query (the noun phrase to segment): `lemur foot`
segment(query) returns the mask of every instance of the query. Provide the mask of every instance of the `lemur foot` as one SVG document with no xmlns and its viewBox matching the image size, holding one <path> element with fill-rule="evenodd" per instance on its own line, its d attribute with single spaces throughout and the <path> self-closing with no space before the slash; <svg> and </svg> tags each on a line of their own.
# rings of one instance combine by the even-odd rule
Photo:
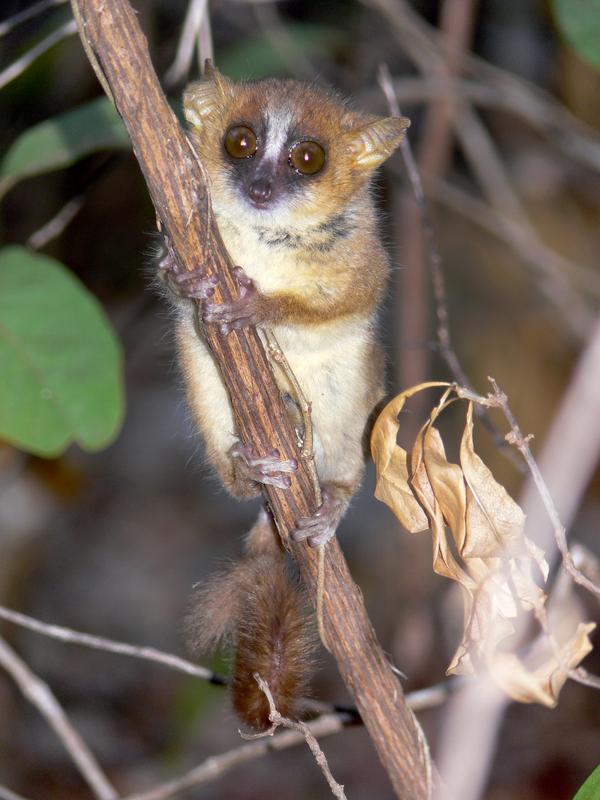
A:
<svg viewBox="0 0 600 800">
<path fill-rule="evenodd" d="M 238 443 L 230 449 L 230 456 L 237 461 L 237 469 L 242 471 L 245 477 L 255 482 L 274 486 L 281 489 L 288 489 L 291 483 L 289 473 L 295 472 L 298 466 L 296 460 L 281 460 L 278 450 L 272 450 L 264 456 L 257 456 L 252 450 L 250 446 Z"/>
<path fill-rule="evenodd" d="M 203 318 L 205 322 L 219 325 L 221 333 L 226 335 L 232 330 L 256 324 L 260 321 L 258 316 L 259 304 L 259 294 L 252 280 L 247 275 L 243 268 L 238 266 L 234 268 L 233 273 L 239 288 L 238 298 L 232 302 L 218 303 L 206 301 L 203 308 Z"/>
<path fill-rule="evenodd" d="M 186 270 L 180 266 L 168 240 L 164 240 L 166 251 L 158 263 L 159 274 L 163 281 L 175 295 L 183 299 L 193 299 L 205 301 L 213 295 L 218 281 L 215 276 L 209 276 L 204 269 L 199 267 L 192 271 Z"/>
<path fill-rule="evenodd" d="M 310 547 L 317 547 L 329 541 L 335 534 L 342 512 L 341 504 L 335 500 L 332 492 L 327 489 L 322 490 L 322 504 L 312 516 L 300 519 L 295 530 L 290 535 L 293 541 L 298 542 L 307 540 Z"/>
</svg>

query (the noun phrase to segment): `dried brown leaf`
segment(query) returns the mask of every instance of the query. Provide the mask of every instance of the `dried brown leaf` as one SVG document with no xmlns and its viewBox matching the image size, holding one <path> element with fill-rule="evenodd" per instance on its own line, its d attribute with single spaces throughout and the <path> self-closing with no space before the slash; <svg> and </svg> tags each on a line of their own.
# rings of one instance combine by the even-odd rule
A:
<svg viewBox="0 0 600 800">
<path fill-rule="evenodd" d="M 520 507 L 495 479 L 489 469 L 475 452 L 473 440 L 473 405 L 469 400 L 460 449 L 460 464 L 449 463 L 440 433 L 434 424 L 440 414 L 453 400 L 448 398 L 453 389 L 447 388 L 418 435 L 409 455 L 397 445 L 398 416 L 409 396 L 423 389 L 447 384 L 425 383 L 405 391 L 387 406 L 375 425 L 371 442 L 378 478 L 376 495 L 390 506 L 407 529 L 414 532 L 431 528 L 434 571 L 458 583 L 464 597 L 464 621 L 463 636 L 447 670 L 447 674 L 472 674 L 486 669 L 502 689 L 516 700 L 554 706 L 559 692 L 569 675 L 591 649 L 589 634 L 595 625 L 583 622 L 581 610 L 575 601 L 546 610 L 546 596 L 533 575 L 547 579 L 548 567 L 542 551 L 524 535 L 525 517 Z M 542 633 L 524 656 L 507 651 L 505 640 L 522 630 L 520 617 L 533 611 L 542 625 Z"/>
<path fill-rule="evenodd" d="M 474 451 L 473 434 L 473 404 L 469 401 L 467 410 L 466 423 L 460 446 L 460 461 L 467 489 L 466 494 L 466 522 L 468 535 L 461 553 L 465 558 L 476 557 L 485 558 L 497 555 L 502 548 L 521 543 L 524 528 L 525 516 L 519 505 L 511 498 L 502 485 L 497 482 L 489 469 Z"/>
<path fill-rule="evenodd" d="M 371 437 L 371 453 L 375 463 L 377 476 L 375 496 L 389 506 L 404 527 L 411 533 L 427 530 L 428 522 L 426 515 L 416 499 L 408 483 L 408 461 L 406 451 L 397 444 L 397 436 L 400 424 L 398 418 L 408 398 L 420 391 L 433 387 L 448 386 L 447 383 L 432 382 L 420 384 L 400 394 L 385 406 L 374 425 Z"/>
<path fill-rule="evenodd" d="M 498 685 L 513 699 L 525 703 L 538 702 L 548 707 L 555 707 L 560 689 L 569 677 L 568 671 L 575 668 L 592 649 L 589 635 L 596 627 L 594 623 L 580 623 L 571 637 L 561 645 L 556 645 L 548 636 L 542 635 L 532 650 L 523 660 L 511 653 L 497 653 L 489 662 L 490 673 Z"/>
<path fill-rule="evenodd" d="M 419 434 L 410 456 L 411 477 L 410 484 L 423 509 L 427 515 L 432 534 L 433 554 L 433 568 L 436 573 L 457 581 L 469 591 L 475 588 L 467 573 L 460 566 L 454 556 L 449 545 L 442 511 L 429 480 L 424 460 L 424 429 Z"/>
<path fill-rule="evenodd" d="M 429 422 L 424 430 L 423 439 L 423 459 L 427 476 L 446 523 L 450 528 L 458 553 L 462 556 L 466 534 L 466 500 L 465 485 L 461 468 L 456 464 L 451 463 L 447 460 L 443 443 L 439 431 Z"/>
</svg>

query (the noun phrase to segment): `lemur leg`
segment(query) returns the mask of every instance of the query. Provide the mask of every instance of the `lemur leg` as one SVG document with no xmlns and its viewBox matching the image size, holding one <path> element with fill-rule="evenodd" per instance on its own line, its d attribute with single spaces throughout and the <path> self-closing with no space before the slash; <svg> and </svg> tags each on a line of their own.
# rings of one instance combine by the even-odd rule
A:
<svg viewBox="0 0 600 800">
<path fill-rule="evenodd" d="M 300 519 L 295 530 L 291 532 L 290 536 L 296 542 L 307 540 L 310 547 L 317 547 L 329 541 L 335 534 L 336 530 L 352 496 L 353 492 L 351 487 L 331 484 L 326 484 L 322 490 L 322 505 L 309 517 Z"/>
<path fill-rule="evenodd" d="M 271 485 L 281 489 L 289 488 L 291 482 L 289 474 L 295 472 L 298 466 L 296 460 L 282 460 L 277 450 L 269 451 L 265 456 L 260 456 L 254 453 L 249 445 L 243 445 L 238 442 L 229 451 L 238 480 L 243 479 L 262 484 Z"/>
</svg>

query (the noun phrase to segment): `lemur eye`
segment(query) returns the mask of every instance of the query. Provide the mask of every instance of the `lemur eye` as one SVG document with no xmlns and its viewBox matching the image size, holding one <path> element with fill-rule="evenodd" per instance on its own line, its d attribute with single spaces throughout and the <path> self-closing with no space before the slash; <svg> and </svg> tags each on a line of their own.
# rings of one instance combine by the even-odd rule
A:
<svg viewBox="0 0 600 800">
<path fill-rule="evenodd" d="M 305 175 L 314 175 L 322 169 L 325 163 L 325 152 L 322 146 L 316 142 L 312 141 L 300 141 L 291 147 L 289 153 L 289 165 L 299 173 Z"/>
<path fill-rule="evenodd" d="M 228 154 L 234 158 L 239 159 L 252 157 L 256 153 L 257 147 L 257 139 L 255 134 L 249 127 L 241 126 L 232 126 L 226 133 L 224 139 L 224 146 Z"/>
</svg>

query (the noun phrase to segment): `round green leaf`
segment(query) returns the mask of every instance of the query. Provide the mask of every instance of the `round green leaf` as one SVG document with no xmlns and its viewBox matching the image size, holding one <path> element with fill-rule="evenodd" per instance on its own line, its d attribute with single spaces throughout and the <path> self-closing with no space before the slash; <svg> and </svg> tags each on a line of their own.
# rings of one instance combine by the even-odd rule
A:
<svg viewBox="0 0 600 800">
<path fill-rule="evenodd" d="M 598 800 L 600 797 L 600 766 L 598 766 L 584 783 L 575 796 L 574 800 Z"/>
<path fill-rule="evenodd" d="M 564 38 L 580 57 L 596 67 L 600 67 L 600 0 L 552 0 L 553 10 L 556 22 Z"/>
<path fill-rule="evenodd" d="M 72 442 L 78 442 L 84 449 L 95 450 L 107 445 L 118 432 L 123 415 L 122 360 L 120 345 L 98 302 L 72 274 L 57 261 L 19 247 L 8 247 L 0 250 L 0 437 L 27 451 L 44 456 L 57 456 Z"/>
<path fill-rule="evenodd" d="M 0 197 L 19 180 L 66 167 L 85 156 L 97 151 L 115 149 L 128 149 L 131 145 L 123 123 L 111 102 L 103 96 L 71 111 L 58 115 L 30 128 L 20 135 L 8 150 L 0 165 Z"/>
</svg>

